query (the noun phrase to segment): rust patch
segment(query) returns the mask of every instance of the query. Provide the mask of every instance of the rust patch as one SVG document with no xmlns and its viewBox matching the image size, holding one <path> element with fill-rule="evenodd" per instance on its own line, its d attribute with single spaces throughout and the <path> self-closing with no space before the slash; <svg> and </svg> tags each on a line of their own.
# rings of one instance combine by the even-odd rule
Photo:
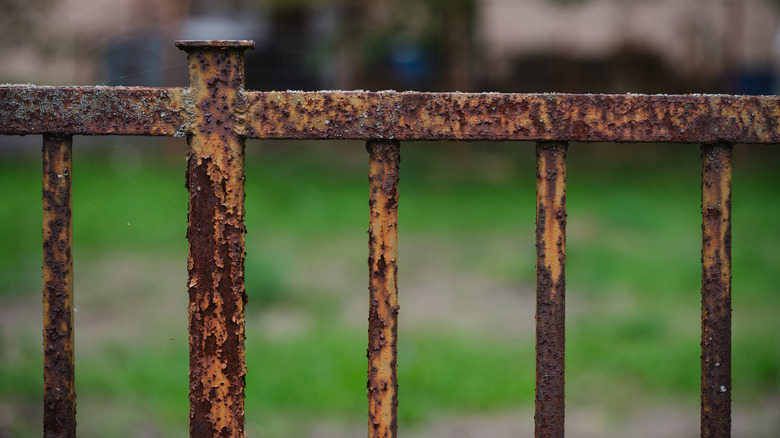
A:
<svg viewBox="0 0 780 438">
<path fill-rule="evenodd" d="M 52 132 L 72 135 L 76 134 L 151 135 L 183 136 L 186 118 L 183 107 L 183 88 L 103 87 L 43 87 L 19 85 L 0 86 L 0 134 L 7 135 L 44 134 Z"/>
<path fill-rule="evenodd" d="M 397 220 L 400 143 L 392 140 L 372 140 L 367 142 L 367 149 L 370 155 L 369 178 L 370 195 L 369 202 L 369 265 L 368 370 L 367 392 L 369 409 L 368 416 L 368 436 L 372 438 L 395 438 L 397 433 L 397 319 L 399 309 L 397 295 Z"/>
<path fill-rule="evenodd" d="M 244 134 L 250 138 L 329 139 L 353 139 L 380 138 L 404 140 L 535 140 L 633 142 L 708 142 L 722 140 L 734 143 L 780 143 L 780 98 L 773 96 L 680 95 L 608 95 L 460 93 L 375 92 L 334 92 L 246 92 L 249 104 Z"/>
<path fill-rule="evenodd" d="M 74 383 L 73 308 L 72 229 L 72 137 L 46 134 L 43 141 L 43 308 L 44 318 L 43 341 L 44 363 L 44 438 L 74 437 L 76 428 L 76 409 Z"/>
<path fill-rule="evenodd" d="M 333 139 L 383 138 L 405 140 L 546 140 L 628 142 L 689 142 L 780 143 L 780 96 L 684 95 L 612 95 L 378 92 L 240 92 L 242 104 L 234 107 L 237 133 L 249 138 Z M 0 85 L 0 134 L 22 135 L 55 132 L 74 134 L 183 135 L 195 111 L 184 88 L 104 87 L 42 87 L 22 85 Z M 181 41 L 176 44 L 187 51 L 206 46 L 219 51 L 242 51 L 252 46 L 248 41 Z"/>
<path fill-rule="evenodd" d="M 236 132 L 236 108 L 241 106 L 240 90 L 243 86 L 243 52 L 248 47 L 223 45 L 202 47 L 196 43 L 180 42 L 178 46 L 187 51 L 190 65 L 191 96 L 193 108 L 193 129 L 187 133 L 189 147 L 188 156 L 187 186 L 190 196 L 188 234 L 190 246 L 189 262 L 190 366 L 190 437 L 244 437 L 245 340 L 244 307 L 247 300 L 244 283 L 245 228 L 244 221 L 244 141 Z"/>
<path fill-rule="evenodd" d="M 566 141 L 651 142 L 703 142 L 702 352 L 702 436 L 728 436 L 730 428 L 731 148 L 732 143 L 780 143 L 780 96 L 687 95 L 683 96 L 378 92 L 244 92 L 242 53 L 253 45 L 248 41 L 179 41 L 176 45 L 189 53 L 190 88 L 0 86 L 0 134 L 44 134 L 44 312 L 45 436 L 72 436 L 75 429 L 73 388 L 71 220 L 70 189 L 70 136 L 74 134 L 187 135 L 189 144 L 187 186 L 190 194 L 189 241 L 191 436 L 244 436 L 244 250 L 244 138 L 335 139 L 381 139 L 370 141 L 369 314 L 368 382 L 369 436 L 396 436 L 397 377 L 396 373 L 398 140 L 537 140 L 537 373 L 536 436 L 562 436 L 564 407 L 565 175 Z"/>
<path fill-rule="evenodd" d="M 731 220 L 732 146 L 726 142 L 702 145 L 703 168 L 702 187 L 702 295 L 701 418 L 701 437 L 730 437 L 731 424 Z"/>
<path fill-rule="evenodd" d="M 563 142 L 538 142 L 537 147 L 537 220 L 536 243 L 537 254 L 536 275 L 537 283 L 536 336 L 536 368 L 535 437 L 562 437 L 564 432 L 564 381 L 565 363 L 564 358 L 565 336 L 565 247 L 566 213 L 565 205 L 566 191 L 566 160 L 567 144 Z"/>
</svg>

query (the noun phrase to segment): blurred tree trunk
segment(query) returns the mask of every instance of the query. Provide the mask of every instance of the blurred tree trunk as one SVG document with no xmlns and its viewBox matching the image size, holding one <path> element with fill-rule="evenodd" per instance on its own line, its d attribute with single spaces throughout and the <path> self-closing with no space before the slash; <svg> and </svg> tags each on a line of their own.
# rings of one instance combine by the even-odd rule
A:
<svg viewBox="0 0 780 438">
<path fill-rule="evenodd" d="M 444 34 L 442 39 L 444 43 L 445 65 L 443 75 L 443 91 L 471 91 L 471 15 L 473 9 L 471 1 L 453 1 L 446 3 L 445 12 Z"/>
</svg>

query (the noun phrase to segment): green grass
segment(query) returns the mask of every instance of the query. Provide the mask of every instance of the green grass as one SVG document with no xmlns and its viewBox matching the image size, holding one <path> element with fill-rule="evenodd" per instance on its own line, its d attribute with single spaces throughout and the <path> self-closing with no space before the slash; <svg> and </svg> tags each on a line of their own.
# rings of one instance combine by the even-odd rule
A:
<svg viewBox="0 0 780 438">
<path fill-rule="evenodd" d="M 698 402 L 700 306 L 700 157 L 695 145 L 571 145 L 568 170 L 567 303 L 567 394 L 572 404 L 600 403 L 616 409 L 626 403 L 681 401 L 695 407 Z M 247 420 L 249 429 L 270 437 L 304 433 L 298 418 L 317 416 L 362 421 L 365 409 L 365 332 L 341 321 L 331 296 L 338 292 L 301 266 L 358 260 L 354 272 L 361 272 L 366 261 L 352 253 L 364 251 L 367 214 L 366 154 L 362 143 L 249 143 L 247 147 L 247 289 L 249 293 L 247 352 Z M 446 244 L 451 251 L 441 255 L 453 269 L 485 276 L 525 290 L 534 286 L 534 148 L 527 144 L 412 144 L 402 145 L 399 225 L 401 254 L 416 237 Z M 751 404 L 780 395 L 780 293 L 780 257 L 776 251 L 780 241 L 780 154 L 766 147 L 738 148 L 735 156 L 733 212 L 734 399 Z M 178 149 L 169 154 L 137 154 L 110 148 L 80 153 L 77 140 L 74 167 L 74 226 L 76 253 L 91 261 L 107 254 L 131 253 L 136 257 L 186 253 L 186 191 L 183 184 L 185 162 Z M 403 425 L 423 421 L 441 412 L 490 412 L 533 403 L 534 368 L 533 333 L 518 340 L 504 335 L 441 330 L 404 332 L 399 343 L 400 420 Z M 127 410 L 175 435 L 187 435 L 187 368 L 186 323 L 178 322 L 169 331 L 180 335 L 170 343 L 149 339 L 81 346 L 85 353 L 77 359 L 79 401 L 87 406 L 119 406 L 105 415 Z M 0 185 L 5 200 L 0 206 L 0 304 L 19 302 L 40 289 L 40 158 L 23 156 L 0 160 Z M 32 326 L 15 339 L 0 335 L 0 352 L 15 351 L 0 358 L 0 403 L 34 406 L 41 398 L 39 328 Z M 269 309 L 303 309 L 310 327 L 278 339 L 249 323 Z M 122 430 L 105 431 L 98 420 L 83 418 L 87 435 L 122 436 Z M 23 437 L 36 428 L 23 421 L 12 426 Z M 345 248 L 343 253 L 320 255 L 314 248 Z"/>
</svg>

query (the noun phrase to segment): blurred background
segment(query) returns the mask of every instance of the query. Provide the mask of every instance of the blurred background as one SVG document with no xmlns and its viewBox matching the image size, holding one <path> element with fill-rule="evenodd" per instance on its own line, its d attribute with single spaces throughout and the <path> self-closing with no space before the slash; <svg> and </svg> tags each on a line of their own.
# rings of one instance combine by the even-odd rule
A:
<svg viewBox="0 0 780 438">
<path fill-rule="evenodd" d="M 4 14 L 0 17 L 1 55 L 0 77 L 5 81 L 42 84 L 175 86 L 185 82 L 181 55 L 171 42 L 177 39 L 253 39 L 257 48 L 247 54 L 247 88 L 260 90 L 293 89 L 386 89 L 431 91 L 572 92 L 626 93 L 690 93 L 773 94 L 777 91 L 780 61 L 777 0 L 383 0 L 368 2 L 356 0 L 236 0 L 217 2 L 202 0 L 105 0 L 3 0 Z"/>
<path fill-rule="evenodd" d="M 257 49 L 247 53 L 246 88 L 259 90 L 382 89 L 434 91 L 775 94 L 780 86 L 780 2 L 773 0 L 304 0 L 162 1 L 140 0 L 3 0 L 0 21 L 0 82 L 44 85 L 187 86 L 186 56 L 172 45 L 175 39 L 253 39 Z M 533 143 L 406 142 L 402 146 L 399 223 L 400 383 L 399 429 L 405 437 L 510 437 L 533 435 L 535 162 Z M 569 149 L 567 267 L 567 435 L 571 437 L 673 437 L 698 435 L 700 368 L 700 153 L 698 145 L 572 144 Z M 367 211 L 367 156 L 363 142 L 247 141 L 247 362 L 246 417 L 248 436 L 281 437 L 364 436 L 366 427 Z M 185 142 L 181 139 L 77 136 L 74 140 L 75 325 L 79 435 L 86 437 L 183 437 L 188 435 Z M 733 427 L 735 437 L 775 437 L 780 429 L 780 228 L 780 152 L 773 146 L 736 145 L 733 202 Z M 0 136 L 0 438 L 42 435 L 41 261 L 41 137 Z"/>
</svg>

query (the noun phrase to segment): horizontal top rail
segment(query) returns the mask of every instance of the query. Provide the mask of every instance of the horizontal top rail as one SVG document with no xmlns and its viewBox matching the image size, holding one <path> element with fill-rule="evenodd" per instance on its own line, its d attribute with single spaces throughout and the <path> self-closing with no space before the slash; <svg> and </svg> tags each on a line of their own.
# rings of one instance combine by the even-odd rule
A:
<svg viewBox="0 0 780 438">
<path fill-rule="evenodd" d="M 551 140 L 594 142 L 661 142 L 692 143 L 723 141 L 731 143 L 780 143 L 780 98 L 776 96 L 688 95 L 636 95 L 453 93 L 334 91 L 306 92 L 297 91 L 263 92 L 241 90 L 237 95 L 232 116 L 237 134 L 246 138 L 272 139 L 356 139 L 381 138 L 405 140 Z M 190 88 L 86 87 L 47 87 L 23 85 L 2 85 L 0 89 L 0 134 L 13 135 L 54 133 L 72 135 L 144 135 L 183 136 L 194 123 L 194 97 Z"/>
<path fill-rule="evenodd" d="M 184 136 L 184 88 L 101 87 L 51 87 L 43 86 L 5 85 L 0 87 L 0 134 L 9 135 L 44 134 L 49 133 L 95 135 L 145 135 Z"/>
</svg>

